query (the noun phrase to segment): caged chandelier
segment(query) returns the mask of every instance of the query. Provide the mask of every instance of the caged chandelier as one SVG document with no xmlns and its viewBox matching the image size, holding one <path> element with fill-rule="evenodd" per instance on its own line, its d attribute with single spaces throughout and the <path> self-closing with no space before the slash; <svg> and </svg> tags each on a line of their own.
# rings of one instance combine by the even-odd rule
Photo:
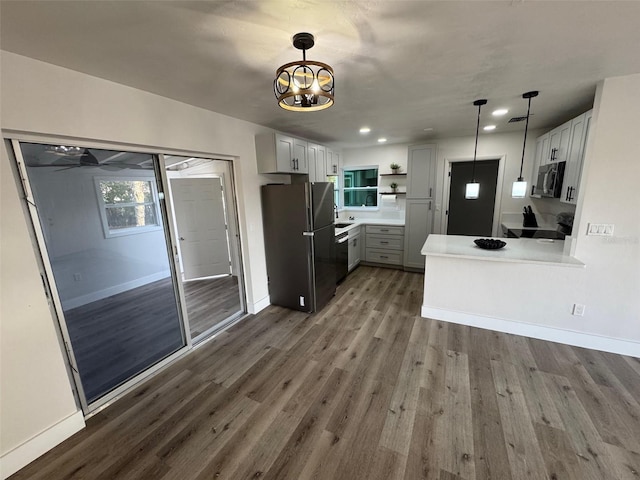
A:
<svg viewBox="0 0 640 480">
<path fill-rule="evenodd" d="M 316 111 L 328 108 L 334 104 L 334 76 L 332 66 L 319 62 L 306 60 L 306 50 L 312 48 L 314 44 L 314 36 L 309 33 L 299 33 L 293 36 L 293 47 L 303 50 L 303 57 L 302 61 L 288 63 L 278 68 L 274 82 L 274 92 L 280 107 L 292 111 Z"/>
</svg>

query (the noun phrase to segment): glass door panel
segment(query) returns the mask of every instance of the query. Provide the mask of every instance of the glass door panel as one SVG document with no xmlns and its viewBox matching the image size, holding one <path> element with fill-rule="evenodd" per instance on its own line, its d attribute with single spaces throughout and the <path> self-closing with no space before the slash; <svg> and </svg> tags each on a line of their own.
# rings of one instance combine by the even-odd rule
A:
<svg viewBox="0 0 640 480">
<path fill-rule="evenodd" d="M 153 156 L 148 154 L 32 143 L 20 143 L 21 154 L 26 169 L 58 295 L 75 365 L 87 405 L 103 397 L 121 385 L 187 345 L 177 299 L 164 222 L 165 213 L 159 197 Z"/>
</svg>

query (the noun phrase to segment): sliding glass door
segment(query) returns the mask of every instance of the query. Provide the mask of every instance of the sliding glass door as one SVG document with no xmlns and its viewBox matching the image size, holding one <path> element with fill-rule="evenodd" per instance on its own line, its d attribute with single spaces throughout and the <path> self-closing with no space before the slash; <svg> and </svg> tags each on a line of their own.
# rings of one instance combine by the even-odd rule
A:
<svg viewBox="0 0 640 480">
<path fill-rule="evenodd" d="M 64 339 L 67 346 L 85 410 L 103 402 L 125 384 L 188 345 L 177 295 L 176 280 L 166 226 L 167 217 L 157 176 L 157 160 L 153 155 L 121 151 L 28 143 L 20 143 L 16 154 L 28 177 L 25 188 L 37 223 L 36 227 L 50 267 L 51 281 Z"/>
</svg>

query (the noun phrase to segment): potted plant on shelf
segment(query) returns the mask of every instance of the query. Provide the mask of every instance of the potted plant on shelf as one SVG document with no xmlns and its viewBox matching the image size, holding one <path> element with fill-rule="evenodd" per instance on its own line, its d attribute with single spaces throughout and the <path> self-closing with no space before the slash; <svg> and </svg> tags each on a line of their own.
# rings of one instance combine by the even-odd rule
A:
<svg viewBox="0 0 640 480">
<path fill-rule="evenodd" d="M 390 187 L 393 193 L 397 193 L 396 192 L 398 185 L 398 184 L 394 182 L 390 184 Z"/>
<path fill-rule="evenodd" d="M 396 174 L 399 173 L 400 168 L 401 168 L 399 164 L 395 163 L 391 163 L 390 167 L 392 171 L 392 173 Z"/>
</svg>

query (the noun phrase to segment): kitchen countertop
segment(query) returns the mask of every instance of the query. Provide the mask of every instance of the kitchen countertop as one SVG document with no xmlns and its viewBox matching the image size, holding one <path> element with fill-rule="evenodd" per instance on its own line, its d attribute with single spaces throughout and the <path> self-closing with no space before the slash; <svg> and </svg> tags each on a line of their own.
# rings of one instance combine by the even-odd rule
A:
<svg viewBox="0 0 640 480">
<path fill-rule="evenodd" d="M 347 232 L 353 229 L 358 226 L 367 225 L 376 225 L 399 226 L 404 226 L 405 224 L 404 219 L 387 219 L 367 218 L 369 219 L 345 220 L 339 220 L 335 223 L 352 223 L 348 227 L 340 228 L 335 228 L 335 235 L 339 235 L 343 233 Z"/>
<path fill-rule="evenodd" d="M 522 238 L 501 240 L 506 241 L 506 246 L 498 250 L 487 250 L 477 247 L 474 243 L 475 237 L 467 236 L 431 234 L 427 239 L 421 251 L 424 256 L 452 257 L 476 260 L 553 265 L 584 268 L 584 264 L 575 258 L 564 254 L 564 241 L 542 239 Z"/>
</svg>

